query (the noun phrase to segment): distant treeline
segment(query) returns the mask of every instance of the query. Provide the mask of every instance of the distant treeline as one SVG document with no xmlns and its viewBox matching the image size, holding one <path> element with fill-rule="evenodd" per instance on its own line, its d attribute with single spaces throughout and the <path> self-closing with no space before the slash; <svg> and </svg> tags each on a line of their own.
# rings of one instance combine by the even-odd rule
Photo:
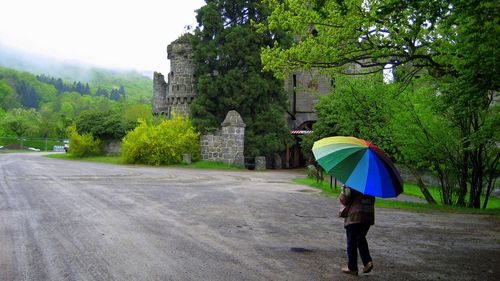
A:
<svg viewBox="0 0 500 281">
<path fill-rule="evenodd" d="M 66 92 L 76 92 L 83 96 L 84 95 L 91 95 L 91 89 L 88 83 L 83 84 L 79 81 L 75 81 L 71 84 L 72 83 L 65 83 L 61 78 L 57 78 L 49 76 L 43 74 L 36 76 L 37 80 L 49 84 L 53 85 L 57 90 L 58 94 Z M 118 89 L 114 88 L 109 92 L 105 89 L 100 87 L 95 91 L 95 95 L 109 98 L 109 99 L 117 101 L 118 100 L 125 97 L 125 89 L 123 85 L 120 85 Z"/>
<path fill-rule="evenodd" d="M 73 82 L 73 84 L 70 84 L 64 83 L 62 79 L 49 76 L 43 74 L 41 75 L 37 75 L 36 77 L 39 81 L 53 85 L 56 89 L 57 89 L 58 93 L 69 92 L 77 92 L 81 94 L 82 95 L 89 95 L 91 92 L 89 84 L 87 83 L 84 84 L 78 81 L 79 82 Z"/>
</svg>

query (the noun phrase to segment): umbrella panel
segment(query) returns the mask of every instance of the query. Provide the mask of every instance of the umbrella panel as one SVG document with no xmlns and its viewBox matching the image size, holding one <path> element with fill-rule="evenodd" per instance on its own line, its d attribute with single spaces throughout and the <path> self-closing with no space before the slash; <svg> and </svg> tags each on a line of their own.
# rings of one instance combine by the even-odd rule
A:
<svg viewBox="0 0 500 281">
<path fill-rule="evenodd" d="M 361 149 L 349 155 L 343 159 L 337 164 L 327 172 L 346 184 L 349 179 L 353 173 L 358 169 L 357 173 L 360 173 L 363 168 L 360 161 L 366 153 L 367 149 Z"/>
<path fill-rule="evenodd" d="M 319 164 L 323 167 L 325 171 L 329 172 L 332 168 L 336 166 L 347 158 L 351 157 L 355 154 L 360 151 L 365 151 L 367 148 L 359 147 L 343 147 L 340 149 L 336 149 L 332 152 L 333 149 L 330 148 L 330 154 L 326 154 L 322 157 L 318 156 L 322 153 L 315 153 L 315 156 Z M 351 162 L 354 166 L 356 162 Z M 357 158 L 353 160 L 358 160 Z M 354 168 L 353 166 L 351 170 Z"/>
<path fill-rule="evenodd" d="M 371 179 L 366 185 L 365 190 L 366 193 L 371 195 L 385 198 L 388 197 L 395 197 L 395 184 L 392 179 L 386 167 L 385 163 L 381 159 L 376 156 L 374 152 L 370 151 L 371 155 L 370 160 L 370 170 L 367 176 Z"/>
</svg>

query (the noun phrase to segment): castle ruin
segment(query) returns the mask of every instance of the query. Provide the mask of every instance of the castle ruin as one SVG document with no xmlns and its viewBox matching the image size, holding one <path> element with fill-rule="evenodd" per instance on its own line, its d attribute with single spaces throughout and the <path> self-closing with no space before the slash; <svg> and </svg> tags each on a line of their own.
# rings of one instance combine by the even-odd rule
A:
<svg viewBox="0 0 500 281">
<path fill-rule="evenodd" d="M 175 114 L 186 117 L 190 115 L 190 104 L 196 96 L 195 85 L 193 54 L 192 49 L 185 36 L 181 37 L 167 46 L 167 57 L 170 61 L 170 71 L 167 76 L 168 82 L 165 81 L 164 76 L 160 73 L 154 71 L 153 84 L 153 114 L 166 116 L 166 118 L 170 118 Z"/>
<path fill-rule="evenodd" d="M 283 113 L 287 118 L 287 123 L 291 134 L 296 136 L 294 142 L 286 145 L 285 151 L 281 153 L 284 168 L 290 168 L 302 166 L 306 164 L 301 152 L 299 135 L 312 133 L 312 125 L 317 119 L 315 106 L 321 96 L 328 95 L 333 84 L 330 77 L 313 71 L 300 71 L 291 73 L 284 83 L 284 88 L 288 96 L 289 105 L 287 111 Z M 187 39 L 187 33 L 167 46 L 167 56 L 170 61 L 170 71 L 167 77 L 167 82 L 161 73 L 155 72 L 153 79 L 153 114 L 171 118 L 174 114 L 186 117 L 190 116 L 190 105 L 197 95 L 195 85 L 193 51 Z M 219 146 L 205 139 L 205 143 L 210 143 L 210 146 Z"/>
</svg>

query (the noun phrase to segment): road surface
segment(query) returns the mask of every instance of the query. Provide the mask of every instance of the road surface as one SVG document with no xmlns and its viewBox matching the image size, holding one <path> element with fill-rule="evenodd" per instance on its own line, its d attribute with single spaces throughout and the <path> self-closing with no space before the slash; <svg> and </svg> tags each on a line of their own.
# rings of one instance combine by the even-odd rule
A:
<svg viewBox="0 0 500 281">
<path fill-rule="evenodd" d="M 292 280 L 358 280 L 339 272 L 345 261 L 345 240 L 342 220 L 336 217 L 338 205 L 336 198 L 326 197 L 309 188 L 291 183 L 291 179 L 301 175 L 292 171 L 224 171 L 116 165 L 49 159 L 38 153 L 0 154 L 0 280 Z M 490 216 L 422 212 L 418 213 L 387 209 L 376 209 L 376 226 L 371 228 L 368 237 L 375 266 L 372 273 L 358 278 L 368 280 L 494 280 L 500 276 L 500 225 L 498 219 Z"/>
</svg>

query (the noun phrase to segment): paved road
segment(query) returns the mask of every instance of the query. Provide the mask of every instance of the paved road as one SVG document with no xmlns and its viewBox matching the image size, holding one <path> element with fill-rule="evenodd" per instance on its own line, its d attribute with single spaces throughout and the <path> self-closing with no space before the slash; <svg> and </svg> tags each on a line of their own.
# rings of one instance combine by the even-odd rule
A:
<svg viewBox="0 0 500 281">
<path fill-rule="evenodd" d="M 289 182 L 299 174 L 292 172 L 218 171 L 126 166 L 57 160 L 25 153 L 21 154 L 0 154 L 0 280 L 351 280 L 338 272 L 345 261 L 345 242 L 342 221 L 334 216 L 338 207 L 336 200 L 319 195 L 314 190 Z M 498 219 L 486 216 L 416 213 L 377 209 L 377 226 L 371 229 L 368 237 L 375 264 L 375 271 L 361 280 L 492 280 L 499 276 L 500 244 Z"/>
</svg>

